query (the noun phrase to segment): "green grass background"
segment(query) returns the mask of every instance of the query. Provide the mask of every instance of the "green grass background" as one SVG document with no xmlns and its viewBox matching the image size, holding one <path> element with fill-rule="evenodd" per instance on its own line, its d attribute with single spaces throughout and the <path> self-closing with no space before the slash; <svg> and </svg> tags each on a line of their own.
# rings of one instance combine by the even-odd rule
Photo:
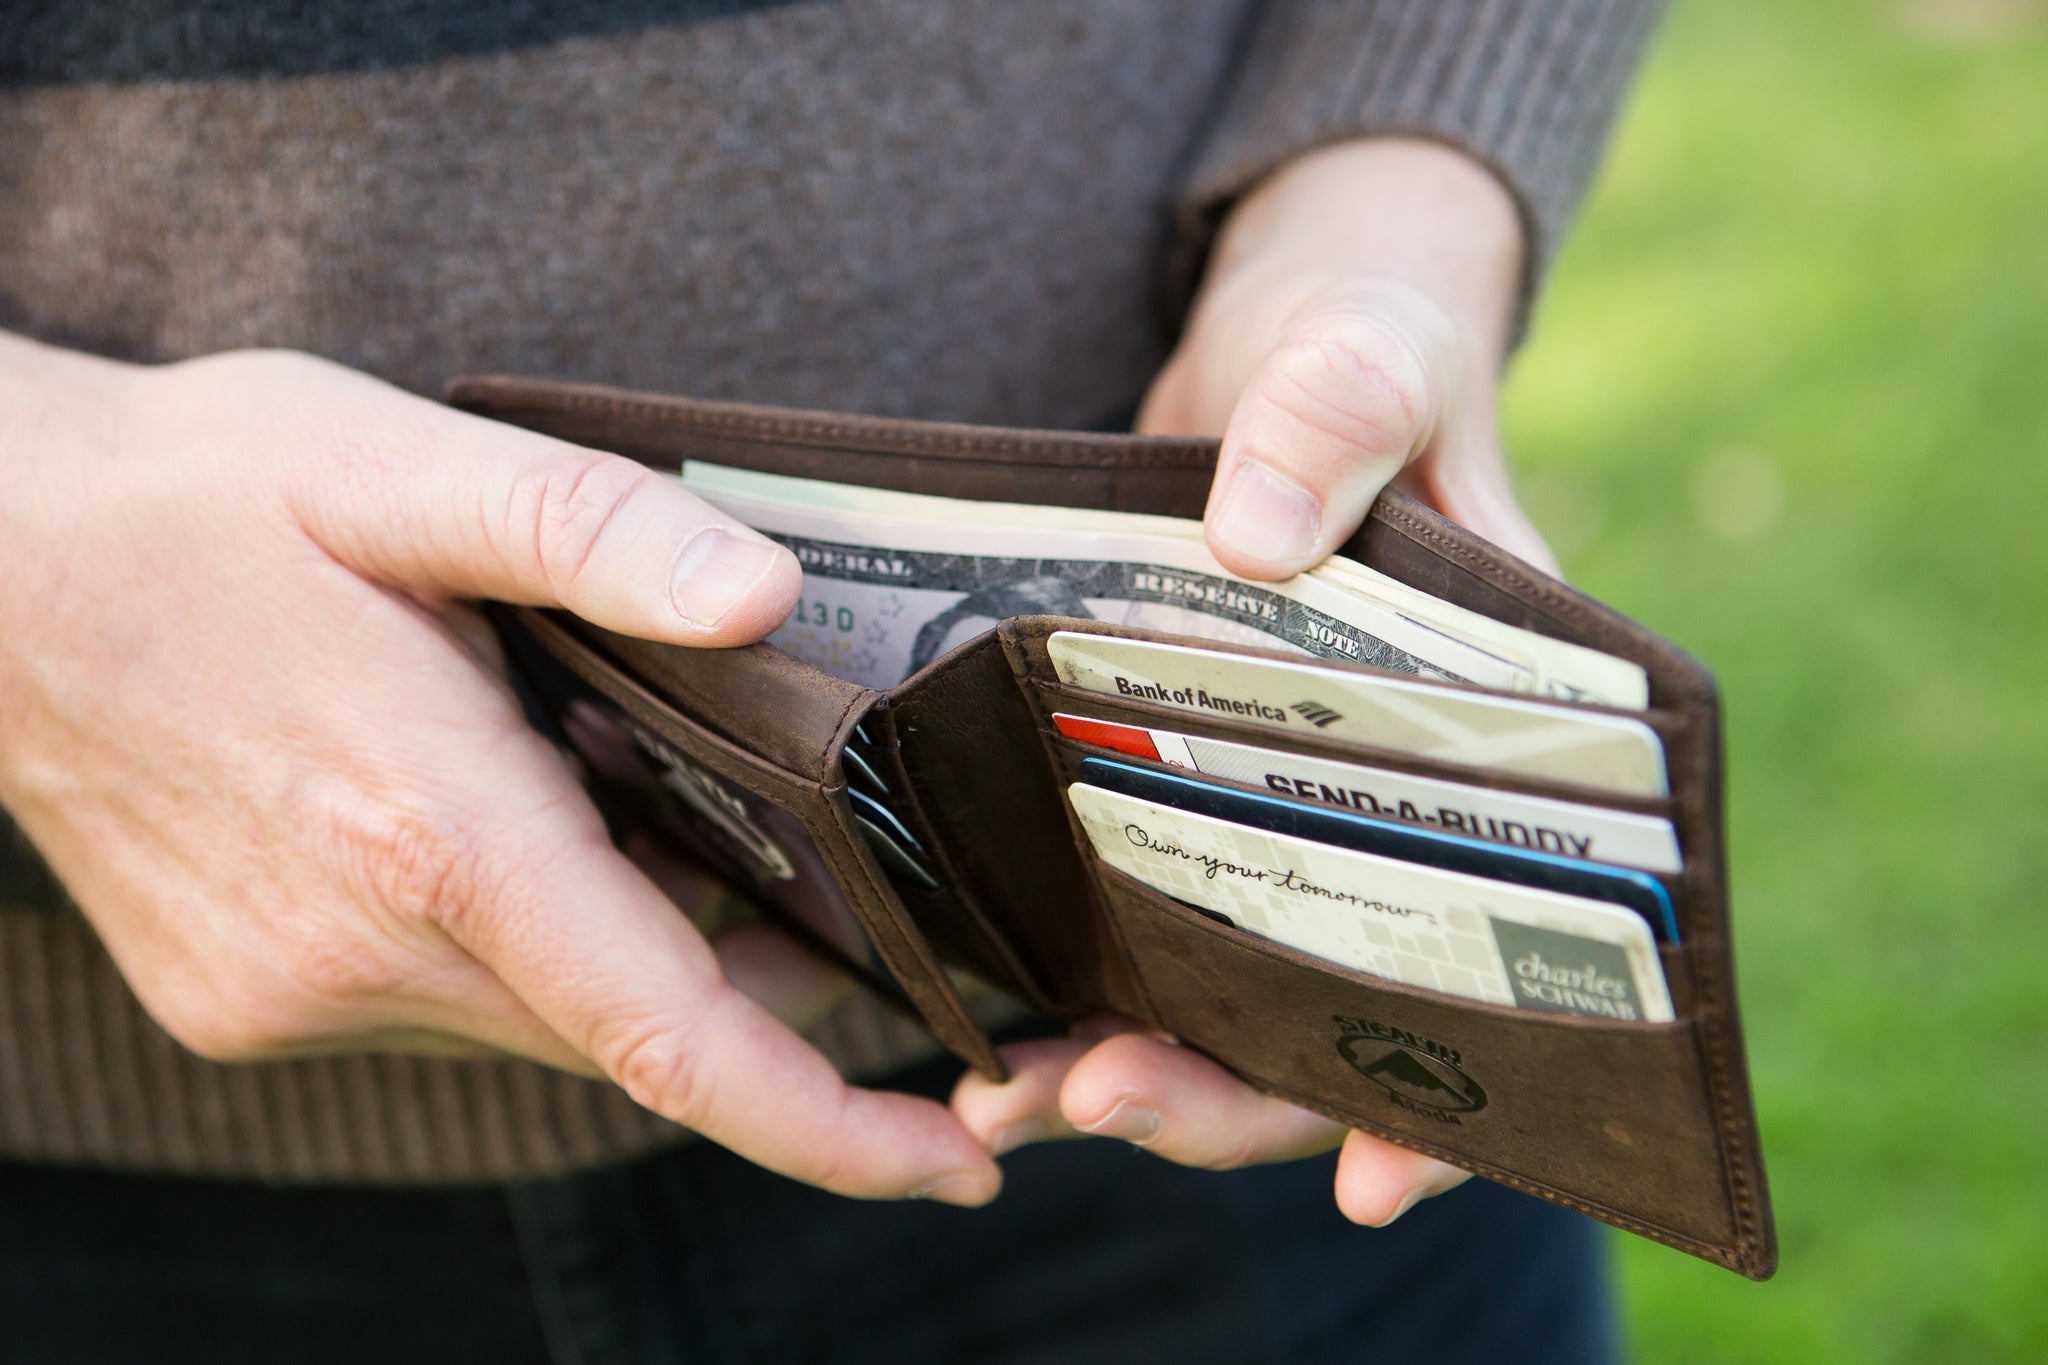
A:
<svg viewBox="0 0 2048 1365">
<path fill-rule="evenodd" d="M 2024 0 L 1690 0 L 1667 22 L 1508 388 L 1507 431 L 1527 501 L 1580 584 L 1703 656 L 1721 677 L 1729 724 L 1731 842 L 1742 997 L 1781 1243 L 1780 1276 L 1763 1287 L 1637 1239 L 1618 1237 L 1630 1337 L 1644 1362 L 2048 1361 L 2048 707 L 2048 11 Z"/>
</svg>

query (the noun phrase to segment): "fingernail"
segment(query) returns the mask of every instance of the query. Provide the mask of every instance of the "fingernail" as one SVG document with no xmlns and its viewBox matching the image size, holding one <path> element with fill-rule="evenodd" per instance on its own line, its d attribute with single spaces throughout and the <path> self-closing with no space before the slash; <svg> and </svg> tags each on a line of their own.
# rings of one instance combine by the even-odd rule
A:
<svg viewBox="0 0 2048 1365">
<path fill-rule="evenodd" d="M 908 1197 L 912 1199 L 939 1202 L 961 1207 L 979 1207 L 988 1202 L 990 1196 L 983 1190 L 981 1182 L 969 1175 L 957 1173 L 939 1177 L 912 1191 Z"/>
<path fill-rule="evenodd" d="M 1121 1139 L 1141 1146 L 1148 1145 L 1158 1137 L 1161 1127 L 1161 1119 L 1158 1113 L 1136 1103 L 1134 1097 L 1127 1096 L 1120 1099 L 1108 1113 L 1091 1125 L 1083 1126 L 1082 1131 L 1095 1135 Z"/>
<path fill-rule="evenodd" d="M 1249 558 L 1274 563 L 1289 563 L 1306 558 L 1313 550 L 1320 532 L 1323 509 L 1318 499 L 1302 487 L 1259 462 L 1247 460 L 1238 464 L 1209 523 L 1210 532 L 1220 541 Z"/>
<path fill-rule="evenodd" d="M 1041 1118 L 1030 1118 L 1006 1125 L 997 1131 L 991 1149 L 991 1155 L 998 1157 L 1024 1146 L 1049 1139 L 1051 1135 L 1050 1125 Z"/>
<path fill-rule="evenodd" d="M 1410 1190 L 1387 1218 L 1372 1226 L 1384 1228 L 1396 1221 L 1429 1193 L 1429 1186 L 1422 1186 Z"/>
<path fill-rule="evenodd" d="M 773 571 L 784 552 L 771 543 L 743 538 L 716 526 L 700 532 L 686 543 L 675 564 L 670 585 L 671 602 L 680 615 L 698 626 L 712 627 L 740 603 Z"/>
</svg>

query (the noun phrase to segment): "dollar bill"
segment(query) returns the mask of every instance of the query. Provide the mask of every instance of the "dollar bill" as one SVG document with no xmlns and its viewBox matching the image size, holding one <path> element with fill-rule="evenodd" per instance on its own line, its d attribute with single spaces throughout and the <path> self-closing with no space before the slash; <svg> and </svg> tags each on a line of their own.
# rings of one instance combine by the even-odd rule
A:
<svg viewBox="0 0 2048 1365">
<path fill-rule="evenodd" d="M 692 491 L 792 550 L 805 572 L 803 600 L 771 641 L 834 675 L 868 686 L 890 687 L 1003 618 L 1029 614 L 1055 614 L 1366 665 L 1396 673 L 1638 709 L 1647 704 L 1647 679 L 1636 665 L 1466 612 L 1357 564 L 1336 561 L 1279 583 L 1254 583 L 1227 573 L 1208 550 L 1198 522 L 1161 516 L 941 498 L 757 473 L 692 461 L 680 476 Z"/>
</svg>

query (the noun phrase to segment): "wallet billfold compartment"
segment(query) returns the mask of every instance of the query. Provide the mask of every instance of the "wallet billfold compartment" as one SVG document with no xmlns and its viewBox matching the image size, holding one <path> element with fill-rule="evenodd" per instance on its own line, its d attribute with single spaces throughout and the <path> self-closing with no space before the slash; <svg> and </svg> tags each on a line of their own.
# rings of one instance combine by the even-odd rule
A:
<svg viewBox="0 0 2048 1365">
<path fill-rule="evenodd" d="M 1175 1035 L 1263 1090 L 1372 1134 L 1761 1280 L 1775 1269 L 1775 1242 L 1736 1002 L 1724 846 L 1719 700 L 1712 677 L 1698 662 L 1646 629 L 1390 489 L 1342 553 L 1447 603 L 1639 664 L 1651 682 L 1645 721 L 1663 742 L 1671 795 L 1633 798 L 1206 716 L 1063 684 L 1048 655 L 1047 636 L 1068 628 L 1280 659 L 1274 652 L 1049 615 L 1002 619 L 887 690 L 846 683 L 769 645 L 698 651 L 617 636 L 554 610 L 500 612 L 509 650 L 559 738 L 582 753 L 607 818 L 679 845 L 866 980 L 970 1066 L 999 1079 L 1004 1068 L 965 995 L 980 980 L 1064 1019 L 1110 1008 Z M 1680 933 L 1658 947 L 1676 1017 L 1668 1022 L 1623 1021 L 1481 1003 L 1355 971 L 1219 922 L 1099 861 L 1063 797 L 1090 749 L 1058 732 L 1055 711 L 1663 817 L 1677 829 L 1683 868 L 1666 878 Z M 456 382 L 449 401 L 481 415 L 674 471 L 686 460 L 954 498 L 1200 517 L 1215 465 L 1216 444 L 1192 439 L 1024 431 L 802 412 L 494 376 Z M 919 851 L 911 866 L 887 865 L 891 841 Z M 891 819 L 896 840 L 871 839 L 862 822 Z M 858 788 L 889 793 L 886 816 L 859 799 Z"/>
</svg>

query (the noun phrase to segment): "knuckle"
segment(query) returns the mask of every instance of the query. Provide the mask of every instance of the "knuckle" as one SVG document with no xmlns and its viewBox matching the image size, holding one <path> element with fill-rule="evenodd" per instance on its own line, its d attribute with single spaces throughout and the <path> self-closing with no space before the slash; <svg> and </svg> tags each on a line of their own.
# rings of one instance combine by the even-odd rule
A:
<svg viewBox="0 0 2048 1365">
<path fill-rule="evenodd" d="M 148 1017 L 175 1042 L 202 1059 L 229 1064 L 284 1057 L 335 1034 L 344 1014 L 301 984 L 293 954 L 271 915 L 259 914 L 239 922 L 232 939 L 211 938 L 203 928 L 167 952 L 159 948 L 143 952 L 137 961 L 122 963 L 123 976 Z"/>
<path fill-rule="evenodd" d="M 318 396 L 345 371 L 336 364 L 302 352 L 280 349 L 241 349 L 186 359 L 165 367 L 162 374 L 177 381 L 172 387 L 192 409 L 217 413 L 224 404 L 232 403 L 241 413 L 260 419 L 258 434 L 267 435 L 283 424 L 299 425 L 315 421 L 325 406 Z"/>
<path fill-rule="evenodd" d="M 164 421 L 211 452 L 256 462 L 249 475 L 283 487 L 302 522 L 328 540 L 405 518 L 408 477 L 445 442 L 448 414 L 432 404 L 408 398 L 337 363 L 302 352 L 278 349 L 252 349 L 212 354 L 163 367 Z M 219 414 L 230 409 L 241 414 L 234 441 L 218 440 Z"/>
<path fill-rule="evenodd" d="M 704 1063 L 719 1016 L 727 1004 L 743 999 L 726 983 L 716 980 L 655 1017 L 617 1017 L 597 1023 L 584 1049 L 637 1104 L 686 1127 L 700 1130 L 719 1109 L 722 1098 L 716 1089 L 715 1068 Z"/>
<path fill-rule="evenodd" d="M 268 1041 L 258 1037 L 254 1030 L 242 1027 L 239 1022 L 217 1017 L 204 1017 L 188 1020 L 170 1017 L 158 1019 L 159 1024 L 186 1050 L 206 1061 L 225 1064 L 259 1060 L 266 1055 Z"/>
<path fill-rule="evenodd" d="M 363 901 L 404 921 L 435 924 L 454 933 L 483 893 L 481 843 L 471 820 L 431 799 L 417 796 L 360 795 L 339 801 L 328 816 L 349 884 Z M 314 964 L 316 975 L 333 981 L 347 975 L 349 968 L 326 960 Z"/>
<path fill-rule="evenodd" d="M 435 426 L 440 416 L 425 406 L 350 403 L 334 405 L 314 396 L 300 409 L 306 449 L 313 451 L 321 497 L 339 507 L 353 510 L 366 520 L 397 520 L 408 513 L 405 503 L 411 477 L 438 444 Z"/>
<path fill-rule="evenodd" d="M 893 1197 L 903 1192 L 901 1186 L 881 1181 L 851 1142 L 828 1141 L 816 1144 L 807 1154 L 808 1166 L 801 1174 L 805 1182 L 824 1190 L 852 1197 Z M 854 1127 L 847 1120 L 853 1092 L 842 1088 L 830 1113 L 821 1121 L 821 1131 L 848 1132 Z"/>
<path fill-rule="evenodd" d="M 284 348 L 246 347 L 208 353 L 176 361 L 164 367 L 164 372 L 206 382 L 237 387 L 246 393 L 250 388 L 288 383 L 336 366 L 307 353 Z"/>
<path fill-rule="evenodd" d="M 1206 1153 L 1199 1164 L 1204 1169 L 1221 1172 L 1241 1169 L 1254 1163 L 1258 1147 L 1256 1134 L 1246 1125 L 1229 1144 Z"/>
<path fill-rule="evenodd" d="M 665 1021 L 662 1025 L 641 1027 L 594 1051 L 605 1069 L 635 1103 L 688 1128 L 699 1128 L 715 1106 L 704 1072 L 689 1044 L 689 1030 Z"/>
<path fill-rule="evenodd" d="M 1267 396 L 1284 414 L 1345 444 L 1379 454 L 1404 453 L 1422 433 L 1429 402 L 1428 383 L 1415 349 L 1388 325 L 1371 317 L 1352 316 L 1322 322 L 1312 330 L 1288 340 L 1276 351 L 1275 382 Z"/>
<path fill-rule="evenodd" d="M 284 973 L 296 993 L 314 1006 L 341 1005 L 391 996 L 404 989 L 409 976 L 386 956 L 352 935 L 346 940 L 323 936 L 296 943 L 287 950 Z"/>
<path fill-rule="evenodd" d="M 161 1028 L 186 1049 L 205 1060 L 221 1063 L 252 1062 L 281 1056 L 317 1034 L 308 1011 L 273 994 L 231 984 L 211 983 L 203 998 L 153 1003 L 149 1010 Z"/>
<path fill-rule="evenodd" d="M 598 558 L 602 547 L 629 507 L 649 496 L 658 478 L 652 471 L 627 460 L 595 452 L 581 452 L 542 462 L 522 472 L 513 496 L 513 508 L 524 510 L 524 527 L 533 557 L 549 586 L 564 597 L 574 593 Z"/>
</svg>

